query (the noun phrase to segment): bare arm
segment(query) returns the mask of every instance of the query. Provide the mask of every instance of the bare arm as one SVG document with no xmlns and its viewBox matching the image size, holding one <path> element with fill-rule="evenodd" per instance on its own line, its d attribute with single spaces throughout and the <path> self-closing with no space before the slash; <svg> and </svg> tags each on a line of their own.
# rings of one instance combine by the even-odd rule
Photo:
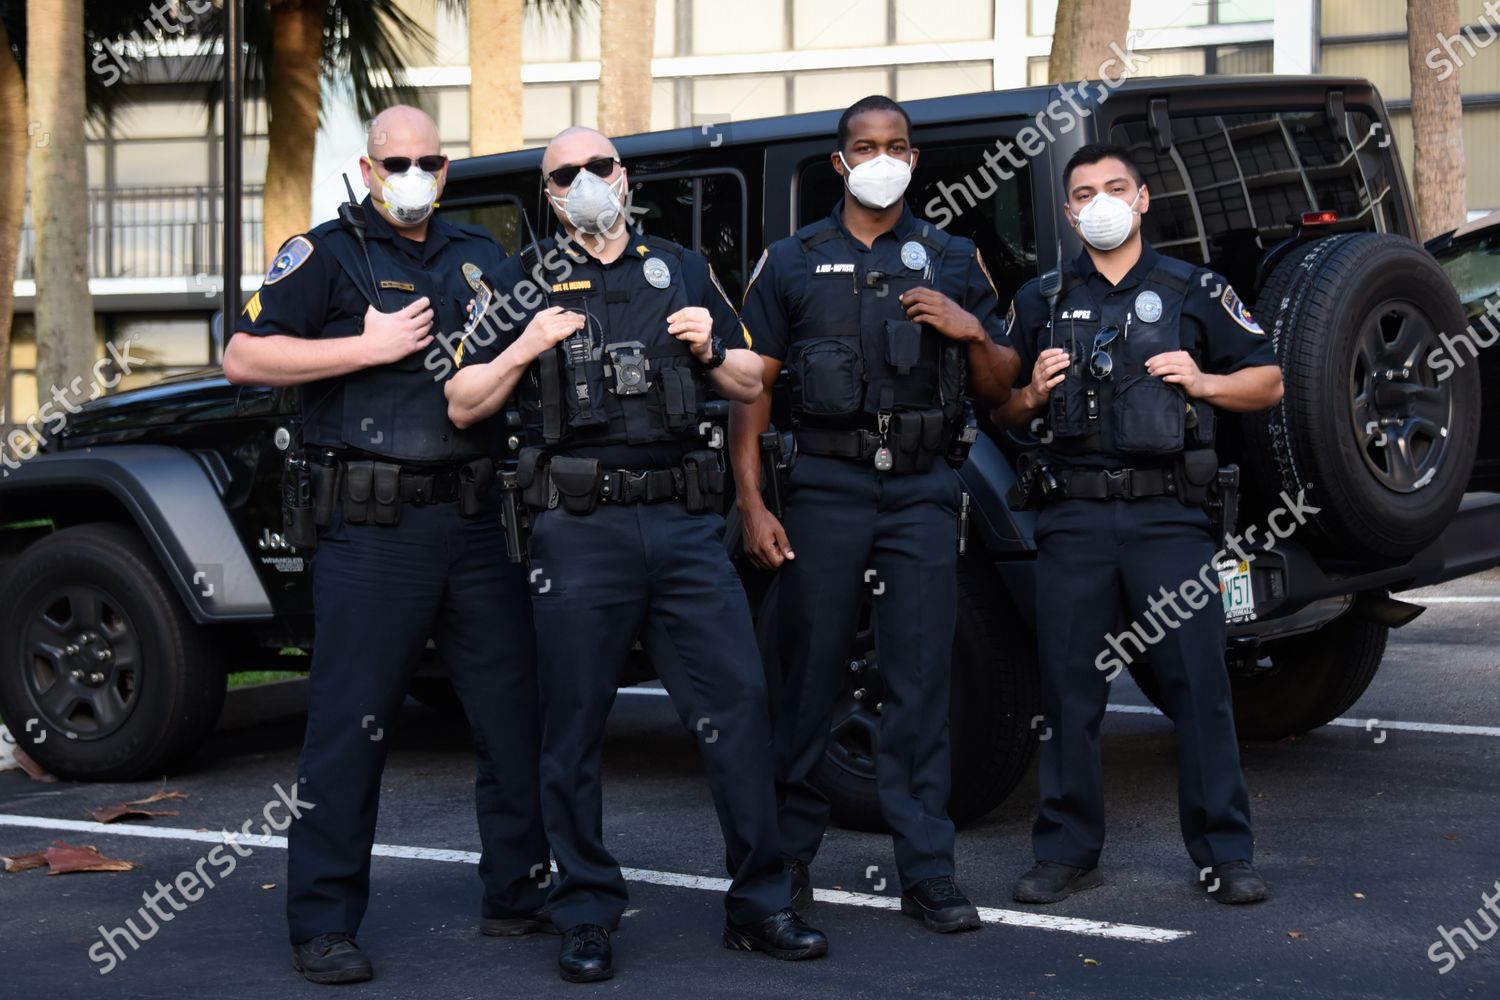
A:
<svg viewBox="0 0 1500 1000">
<path fill-rule="evenodd" d="M 1252 412 L 1269 408 L 1282 400 L 1283 384 L 1280 368 L 1275 365 L 1250 366 L 1228 374 L 1219 375 L 1202 372 L 1190 354 L 1183 350 L 1156 355 L 1147 361 L 1147 371 L 1181 387 L 1188 396 L 1206 401 L 1217 408 L 1233 412 Z"/>
<path fill-rule="evenodd" d="M 237 331 L 226 346 L 223 362 L 224 375 L 232 383 L 245 385 L 288 386 L 341 376 L 367 367 L 394 362 L 430 344 L 433 313 L 425 296 L 394 313 L 383 313 L 370 306 L 365 315 L 363 332 L 356 336 L 319 339 L 285 335 L 256 335 Z"/>
<path fill-rule="evenodd" d="M 1025 386 L 1013 392 L 1003 405 L 991 410 L 991 419 L 1000 426 L 1011 428 L 1025 428 L 1041 414 L 1047 405 L 1051 392 L 1063 379 L 1070 362 L 1066 351 L 1060 348 L 1049 348 L 1041 352 L 1033 369 L 1032 380 Z"/>
<path fill-rule="evenodd" d="M 582 314 L 566 311 L 560 307 L 551 307 L 535 314 L 519 337 L 490 362 L 462 366 L 445 385 L 449 419 L 459 428 L 466 428 L 496 413 L 510 396 L 527 368 L 544 352 L 582 328 L 585 320 Z"/>
<path fill-rule="evenodd" d="M 782 524 L 766 506 L 761 494 L 761 464 L 759 435 L 768 429 L 772 398 L 771 390 L 782 368 L 780 361 L 763 357 L 763 390 L 757 399 L 735 404 L 731 410 L 730 433 L 730 452 L 735 477 L 737 504 L 742 519 L 745 551 L 755 565 L 765 569 L 776 569 L 786 560 L 796 558 Z"/>
</svg>

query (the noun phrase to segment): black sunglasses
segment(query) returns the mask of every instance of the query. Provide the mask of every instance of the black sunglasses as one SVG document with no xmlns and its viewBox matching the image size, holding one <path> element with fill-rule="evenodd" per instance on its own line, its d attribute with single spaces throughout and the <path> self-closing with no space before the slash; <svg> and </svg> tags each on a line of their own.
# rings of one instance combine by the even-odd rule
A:
<svg viewBox="0 0 1500 1000">
<path fill-rule="evenodd" d="M 393 156 L 372 160 L 378 164 L 389 174 L 396 174 L 405 173 L 411 166 L 414 158 L 402 156 Z M 420 169 L 428 173 L 435 174 L 441 171 L 448 161 L 448 157 L 444 155 L 426 155 L 415 158 L 415 162 Z"/>
<path fill-rule="evenodd" d="M 1107 378 L 1112 374 L 1113 364 L 1112 357 L 1107 353 L 1107 349 L 1121 333 L 1120 327 L 1111 325 L 1100 330 L 1095 335 L 1093 346 L 1093 352 L 1090 363 L 1090 369 L 1095 379 L 1102 380 Z"/>
<path fill-rule="evenodd" d="M 562 187 L 570 186 L 581 170 L 585 169 L 601 178 L 608 178 L 613 172 L 619 161 L 612 157 L 605 156 L 590 160 L 583 164 L 558 167 L 548 174 L 544 179 L 555 183 Z"/>
</svg>

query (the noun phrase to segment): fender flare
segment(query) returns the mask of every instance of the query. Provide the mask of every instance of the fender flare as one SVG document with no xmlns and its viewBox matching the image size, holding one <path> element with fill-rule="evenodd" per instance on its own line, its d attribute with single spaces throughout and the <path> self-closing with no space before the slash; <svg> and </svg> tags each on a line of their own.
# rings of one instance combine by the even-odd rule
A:
<svg viewBox="0 0 1500 1000">
<path fill-rule="evenodd" d="M 219 493 L 199 460 L 186 451 L 163 445 L 133 444 L 104 446 L 39 454 L 9 470 L 0 485 L 0 503 L 9 495 L 85 487 L 103 491 L 120 502 L 146 540 L 195 621 L 201 624 L 272 619 L 272 603 L 224 507 Z"/>
</svg>

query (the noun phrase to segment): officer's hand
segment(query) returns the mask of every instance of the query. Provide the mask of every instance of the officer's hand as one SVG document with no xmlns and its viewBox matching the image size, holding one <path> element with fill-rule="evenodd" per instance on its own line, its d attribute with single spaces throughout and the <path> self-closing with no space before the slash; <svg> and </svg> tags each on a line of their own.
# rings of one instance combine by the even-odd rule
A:
<svg viewBox="0 0 1500 1000">
<path fill-rule="evenodd" d="M 1053 389 L 1063 381 L 1066 376 L 1065 370 L 1069 367 L 1071 362 L 1066 350 L 1054 347 L 1043 350 L 1039 355 L 1033 369 L 1033 377 L 1028 387 L 1030 397 L 1027 401 L 1035 406 L 1039 406 L 1047 402 Z"/>
<path fill-rule="evenodd" d="M 1189 397 L 1199 397 L 1207 391 L 1207 380 L 1190 353 L 1179 350 L 1156 355 L 1147 360 L 1146 367 L 1149 374 L 1161 377 L 1164 381 L 1179 385 Z"/>
<path fill-rule="evenodd" d="M 743 510 L 744 549 L 753 564 L 763 569 L 776 570 L 786 560 L 795 558 L 781 522 L 763 504 L 749 510 Z"/>
<path fill-rule="evenodd" d="M 362 339 L 368 349 L 368 357 L 372 365 L 393 363 L 427 346 L 433 339 L 430 333 L 434 317 L 428 297 L 421 297 L 398 311 L 391 313 L 381 312 L 370 305 L 365 315 Z"/>
<path fill-rule="evenodd" d="M 899 299 L 909 320 L 929 325 L 945 337 L 957 341 L 969 341 L 982 338 L 986 336 L 977 319 L 946 295 L 931 288 L 920 287 L 902 293 Z"/>
<path fill-rule="evenodd" d="M 689 345 L 695 357 L 701 362 L 705 363 L 711 358 L 712 352 L 711 340 L 713 325 L 712 317 L 708 310 L 702 307 L 685 307 L 668 316 L 668 333 Z"/>
<path fill-rule="evenodd" d="M 567 310 L 559 306 L 552 306 L 535 314 L 523 332 L 521 339 L 526 341 L 529 355 L 539 356 L 585 326 L 586 319 L 583 314 Z"/>
</svg>

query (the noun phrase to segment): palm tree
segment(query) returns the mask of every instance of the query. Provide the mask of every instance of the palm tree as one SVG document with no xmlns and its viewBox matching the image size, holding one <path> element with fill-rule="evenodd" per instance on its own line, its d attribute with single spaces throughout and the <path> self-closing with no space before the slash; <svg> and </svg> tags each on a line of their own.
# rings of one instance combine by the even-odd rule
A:
<svg viewBox="0 0 1500 1000">
<path fill-rule="evenodd" d="M 523 21 L 528 14 L 544 22 L 577 24 L 581 16 L 600 0 L 468 0 L 459 4 L 467 9 L 469 28 L 470 104 L 470 154 L 481 155 L 516 149 L 522 145 L 522 115 L 523 95 L 521 73 L 522 59 L 521 42 Z"/>
<path fill-rule="evenodd" d="M 1446 73 L 1435 72 L 1429 61 L 1435 40 L 1459 35 L 1460 19 L 1457 0 L 1408 0 L 1407 13 L 1414 159 L 1413 180 L 1421 238 L 1428 239 L 1461 225 L 1465 220 L 1467 199 L 1462 100 L 1458 67 Z"/>
<path fill-rule="evenodd" d="M 1060 83 L 1099 78 L 1100 68 L 1114 55 L 1109 46 L 1112 41 L 1123 48 L 1127 41 L 1131 5 L 1130 0 L 1058 0 L 1049 65 L 1049 83 Z"/>
<path fill-rule="evenodd" d="M 600 27 L 601 69 L 598 103 L 599 129 L 607 135 L 627 135 L 649 130 L 652 104 L 652 58 L 654 39 L 655 0 L 603 0 Z"/>
<path fill-rule="evenodd" d="M 49 3 L 37 23 L 45 28 L 38 44 L 44 51 L 34 50 L 27 32 L 29 4 L 23 0 L 0 1 L 0 423 L 8 412 L 14 280 L 27 196 L 26 185 L 28 153 L 36 152 L 31 175 L 48 182 L 42 200 L 62 213 L 32 208 L 38 223 L 38 278 L 42 264 L 42 243 L 47 243 L 47 281 L 38 281 L 38 385 L 64 385 L 91 365 L 97 348 L 87 285 L 87 233 L 82 217 L 85 201 L 80 195 L 86 186 L 82 141 L 82 108 L 95 115 L 107 112 L 117 92 L 110 89 L 107 75 L 82 72 L 102 41 L 119 39 L 134 31 L 143 30 L 152 13 L 150 3 L 101 0 L 71 1 L 63 6 L 73 32 L 60 34 L 54 6 Z M 36 114 L 28 113 L 27 75 L 32 51 L 44 60 L 38 74 L 41 93 L 33 93 Z M 55 164 L 61 159 L 72 180 L 60 184 Z M 40 229 L 44 214 L 48 217 L 49 235 L 42 239 Z M 77 122 L 60 123 L 60 115 L 76 116 Z M 71 93 L 59 93 L 65 78 L 71 86 Z"/>
</svg>

